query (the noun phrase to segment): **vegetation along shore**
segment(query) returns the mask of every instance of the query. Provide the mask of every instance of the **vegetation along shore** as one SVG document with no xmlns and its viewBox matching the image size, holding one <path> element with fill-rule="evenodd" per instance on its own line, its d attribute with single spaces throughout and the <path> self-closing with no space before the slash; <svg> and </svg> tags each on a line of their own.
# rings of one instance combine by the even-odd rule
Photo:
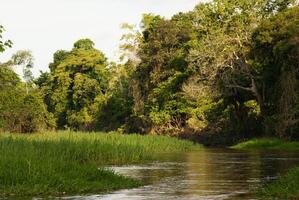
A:
<svg viewBox="0 0 299 200">
<path fill-rule="evenodd" d="M 287 174 L 279 176 L 277 180 L 265 185 L 257 190 L 257 196 L 263 199 L 299 199 L 299 167 L 292 168 Z M 265 150 L 288 151 L 299 151 L 299 142 L 291 142 L 280 140 L 276 138 L 260 138 L 256 139 L 252 139 L 248 141 L 242 142 L 238 144 L 230 147 L 234 149 L 251 150 L 259 151 L 262 150 L 267 151 Z"/>
<path fill-rule="evenodd" d="M 184 152 L 201 149 L 201 145 L 196 145 L 187 141 L 181 141 L 177 139 L 165 136 L 122 135 L 117 133 L 98 133 L 60 132 L 56 133 L 50 132 L 49 133 L 25 135 L 0 134 L 0 152 L 1 156 L 0 169 L 0 196 L 39 196 L 52 195 L 57 196 L 75 194 L 98 193 L 107 192 L 118 189 L 136 187 L 143 184 L 135 180 L 118 175 L 104 168 L 110 165 L 119 165 L 146 162 L 157 160 L 164 153 Z"/>
</svg>

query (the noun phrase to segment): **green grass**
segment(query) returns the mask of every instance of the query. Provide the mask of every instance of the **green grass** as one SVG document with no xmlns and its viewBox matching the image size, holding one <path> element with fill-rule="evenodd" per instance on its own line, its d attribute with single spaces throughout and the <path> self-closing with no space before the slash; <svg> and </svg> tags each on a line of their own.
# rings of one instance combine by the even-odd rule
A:
<svg viewBox="0 0 299 200">
<path fill-rule="evenodd" d="M 262 187 L 257 190 L 258 196 L 262 199 L 299 199 L 299 167 L 292 169 L 287 175 L 279 177 L 277 180 Z M 299 142 L 294 142 L 284 141 L 279 139 L 273 138 L 261 138 L 257 139 L 253 139 L 245 142 L 242 142 L 232 147 L 232 148 L 236 149 L 253 150 L 275 150 L 294 151 L 299 150 Z"/>
<path fill-rule="evenodd" d="M 273 138 L 260 138 L 258 139 L 253 139 L 248 141 L 242 142 L 236 145 L 231 147 L 231 148 L 238 149 L 257 150 L 299 150 L 299 142 L 294 142 L 284 141 L 279 139 Z"/>
<path fill-rule="evenodd" d="M 283 200 L 291 199 L 289 200 L 299 199 L 299 167 L 293 169 L 286 175 L 281 177 L 272 183 L 269 184 L 264 187 L 260 188 L 258 191 L 258 195 L 264 199 L 285 199 Z"/>
<path fill-rule="evenodd" d="M 158 159 L 161 153 L 179 152 L 195 150 L 201 147 L 190 142 L 184 141 L 169 137 L 163 136 L 122 135 L 115 133 L 85 133 L 60 132 L 56 133 L 50 133 L 26 135 L 0 134 L 0 196 L 9 196 L 13 195 L 20 196 L 37 196 L 57 195 L 57 196 L 74 194 L 101 193 L 118 189 L 135 187 L 141 185 L 138 181 L 115 174 L 111 171 L 104 169 L 104 167 L 111 164 L 116 165 L 144 162 Z"/>
</svg>

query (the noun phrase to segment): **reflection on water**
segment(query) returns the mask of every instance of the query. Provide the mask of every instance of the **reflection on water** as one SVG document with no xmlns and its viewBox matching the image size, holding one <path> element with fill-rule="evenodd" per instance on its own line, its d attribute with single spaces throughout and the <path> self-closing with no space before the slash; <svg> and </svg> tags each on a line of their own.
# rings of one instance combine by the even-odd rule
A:
<svg viewBox="0 0 299 200">
<path fill-rule="evenodd" d="M 184 154 L 178 154 L 165 157 L 164 161 L 144 165 L 140 165 L 116 167 L 110 167 L 116 172 L 123 175 L 136 178 L 146 183 L 147 185 L 136 189 L 122 190 L 105 195 L 79 196 L 69 197 L 63 199 L 90 200 L 125 200 L 129 199 L 148 200 L 163 200 L 167 199 L 172 200 L 188 200 L 198 200 L 202 199 L 206 200 L 241 199 L 255 199 L 250 192 L 261 184 L 275 179 L 280 173 L 284 173 L 291 167 L 299 164 L 299 152 L 256 152 L 238 151 L 223 149 L 208 149 L 202 151 Z"/>
</svg>

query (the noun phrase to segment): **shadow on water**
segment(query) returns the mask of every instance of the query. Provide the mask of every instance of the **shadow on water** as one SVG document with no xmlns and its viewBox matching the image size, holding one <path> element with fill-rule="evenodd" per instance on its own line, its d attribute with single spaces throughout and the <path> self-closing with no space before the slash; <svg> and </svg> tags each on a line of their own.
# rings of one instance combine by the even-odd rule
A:
<svg viewBox="0 0 299 200">
<path fill-rule="evenodd" d="M 273 180 L 280 174 L 284 174 L 291 167 L 299 165 L 299 152 L 267 151 L 239 151 L 227 149 L 206 149 L 201 151 L 181 154 L 164 155 L 162 161 L 148 164 L 125 166 L 112 166 L 111 169 L 120 174 L 138 179 L 144 182 L 147 185 L 139 188 L 118 191 L 104 195 L 78 196 L 68 197 L 62 199 L 81 200 L 116 200 L 120 199 L 125 200 L 129 199 L 132 200 L 136 199 L 141 200 L 163 200 L 167 199 L 174 200 L 179 199 L 198 200 L 202 199 L 206 200 L 241 199 L 255 199 L 251 192 L 260 185 Z"/>
</svg>

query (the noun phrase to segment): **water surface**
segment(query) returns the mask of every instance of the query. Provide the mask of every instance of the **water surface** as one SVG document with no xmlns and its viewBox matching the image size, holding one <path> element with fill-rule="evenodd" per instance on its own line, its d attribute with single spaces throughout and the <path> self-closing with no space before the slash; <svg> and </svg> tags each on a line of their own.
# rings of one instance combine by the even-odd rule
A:
<svg viewBox="0 0 299 200">
<path fill-rule="evenodd" d="M 138 179 L 147 184 L 145 186 L 133 189 L 121 190 L 109 194 L 101 195 L 79 196 L 68 197 L 63 199 L 80 200 L 161 200 L 225 200 L 256 199 L 251 192 L 260 185 L 275 180 L 279 174 L 284 174 L 291 167 L 299 165 L 299 152 L 267 151 L 241 151 L 225 149 L 206 149 L 201 151 L 181 154 L 175 154 L 164 156 L 163 161 L 146 164 L 123 166 L 112 166 L 111 169 L 120 174 Z"/>
</svg>

